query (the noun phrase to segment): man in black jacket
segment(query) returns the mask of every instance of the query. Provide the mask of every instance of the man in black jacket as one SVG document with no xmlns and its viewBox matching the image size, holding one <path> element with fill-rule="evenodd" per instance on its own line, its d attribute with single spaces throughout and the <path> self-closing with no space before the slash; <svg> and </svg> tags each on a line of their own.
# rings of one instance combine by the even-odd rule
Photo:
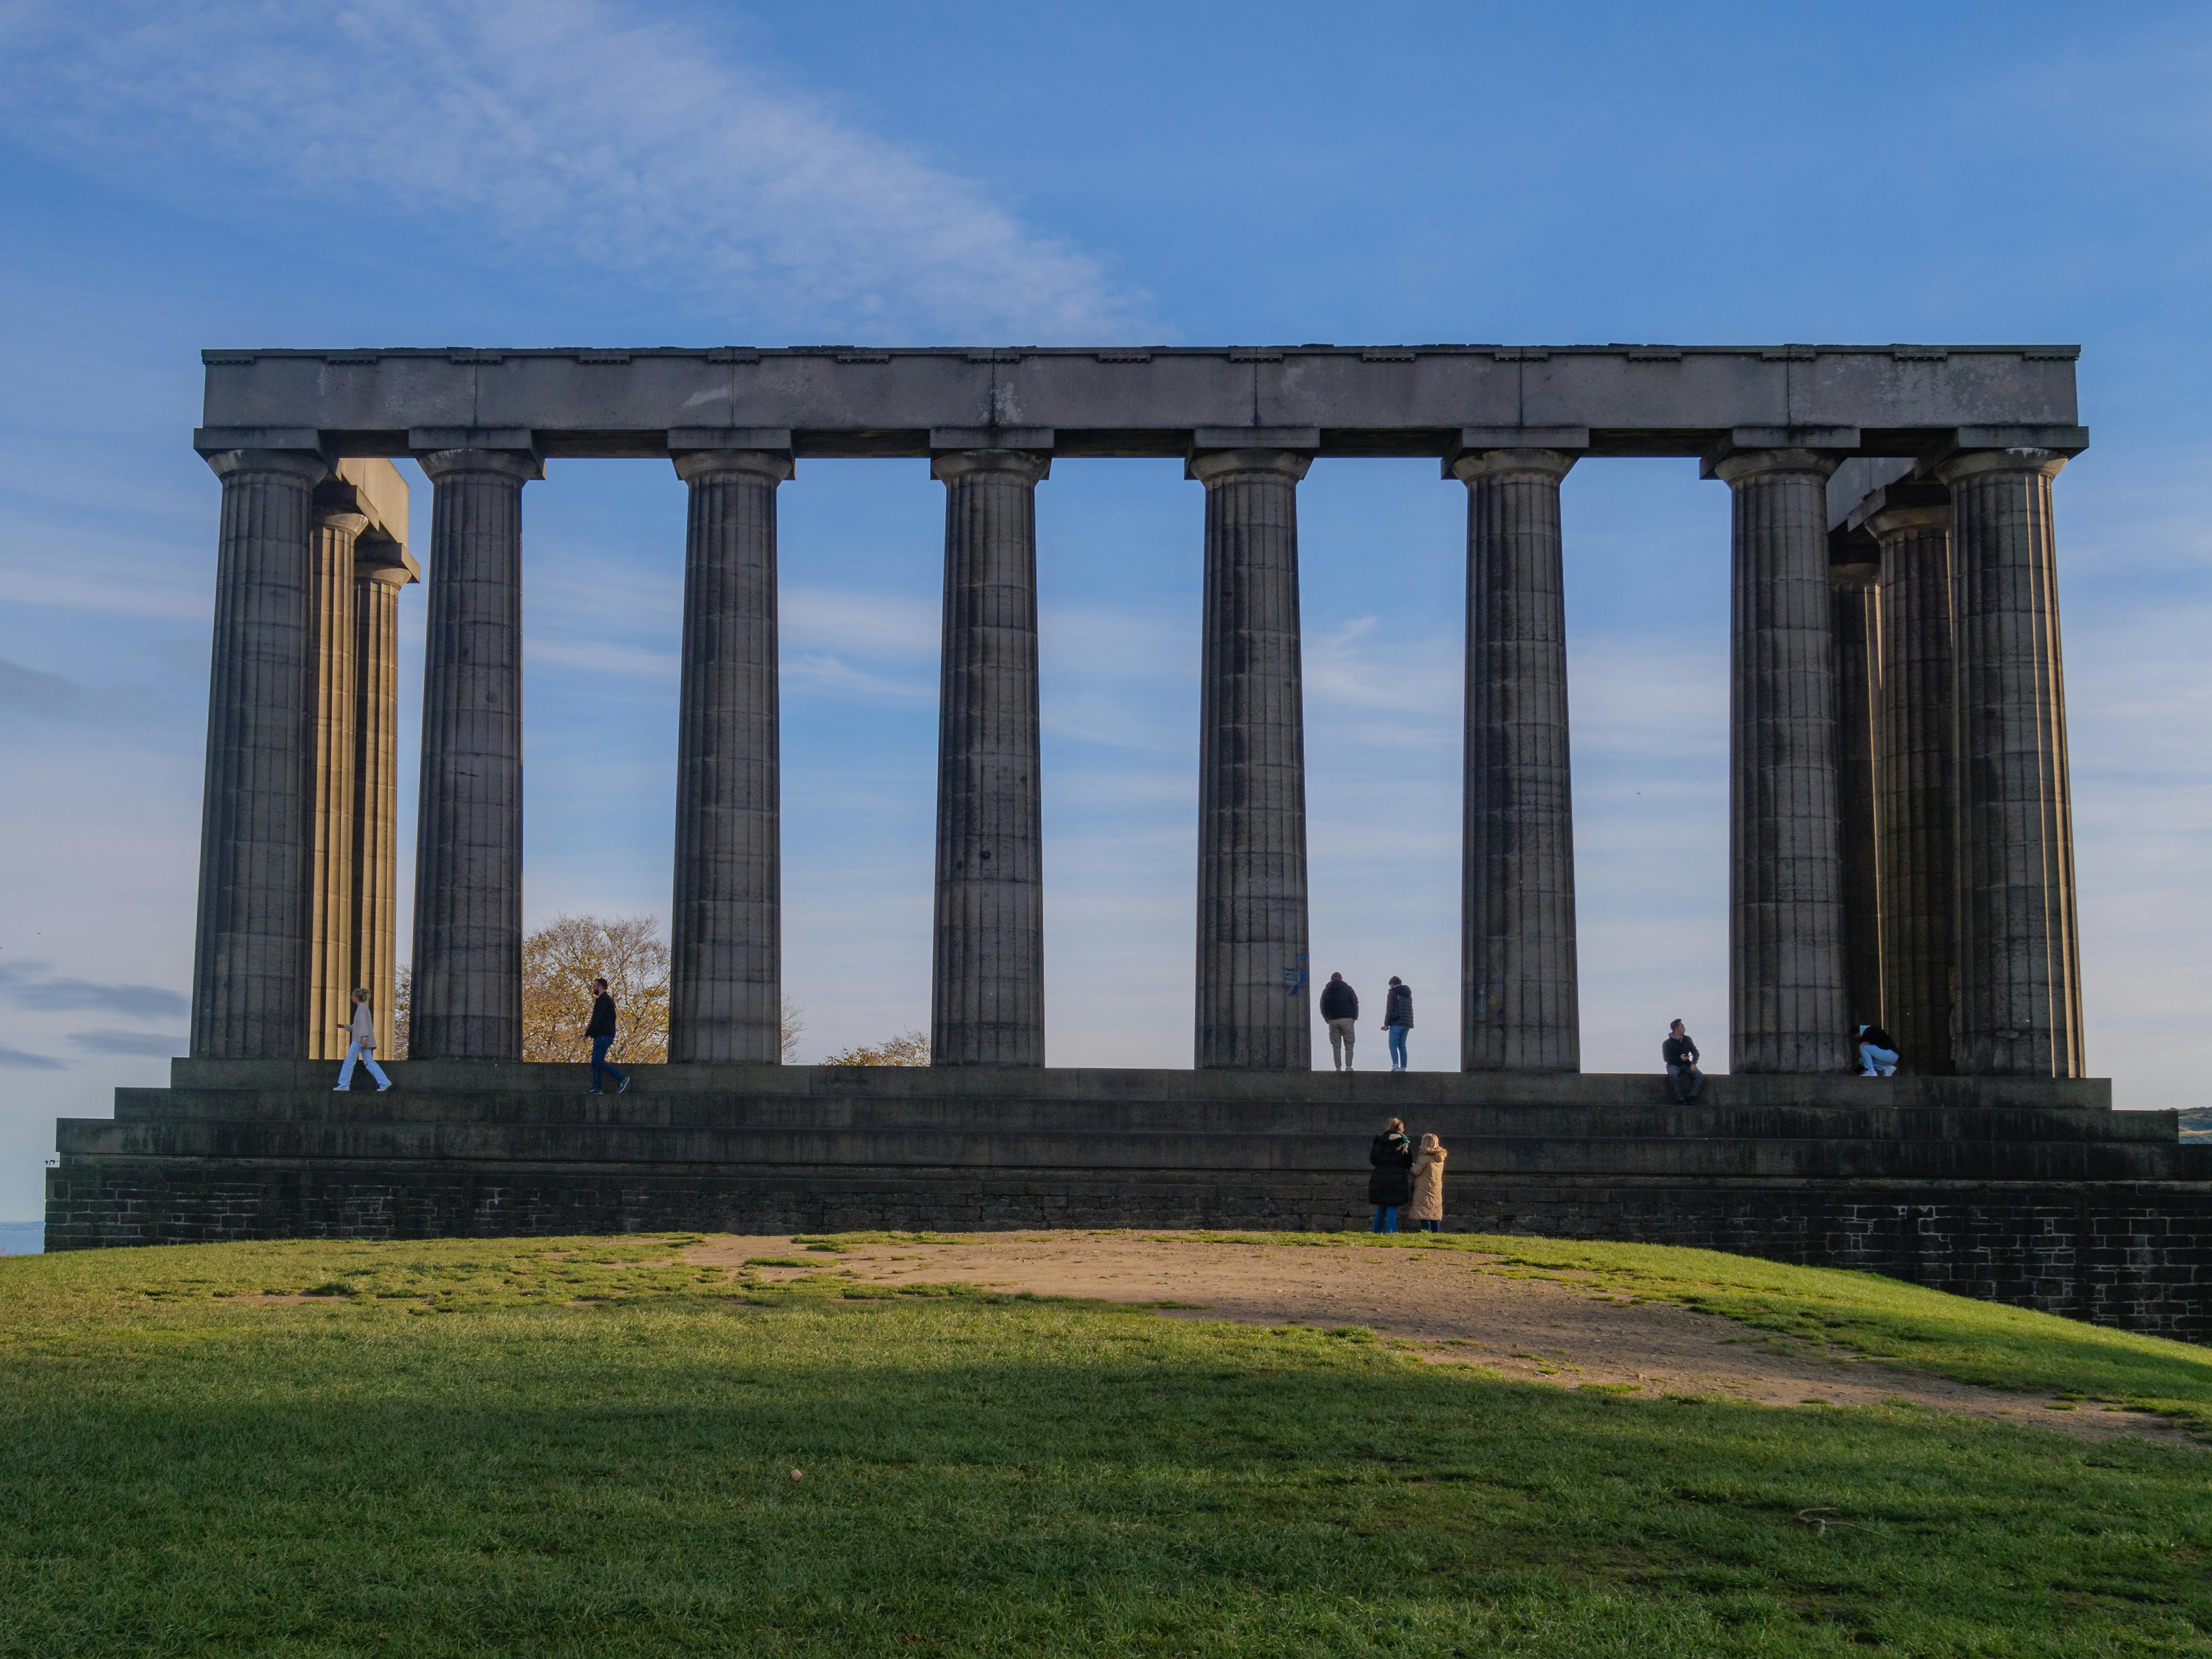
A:
<svg viewBox="0 0 2212 1659">
<path fill-rule="evenodd" d="M 1369 1158 L 1372 1167 L 1368 1189 L 1369 1201 L 1376 1207 L 1370 1231 L 1376 1233 L 1396 1233 L 1399 1211 L 1411 1198 L 1411 1168 L 1414 1154 L 1401 1120 L 1392 1118 L 1385 1132 L 1372 1139 Z"/>
<path fill-rule="evenodd" d="M 617 1008 L 609 991 L 609 981 L 600 977 L 593 981 L 595 1000 L 586 1034 L 591 1042 L 592 1082 L 589 1093 L 596 1096 L 604 1092 L 602 1086 L 603 1073 L 613 1075 L 617 1079 L 617 1093 L 626 1092 L 630 1080 L 627 1075 L 605 1061 L 605 1055 L 617 1030 Z"/>
<path fill-rule="evenodd" d="M 1698 1066 L 1699 1053 L 1694 1042 L 1686 1033 L 1683 1021 L 1678 1018 L 1670 1024 L 1670 1034 L 1662 1044 L 1662 1058 L 1676 1103 L 1684 1103 L 1695 1099 L 1702 1089 L 1704 1079 Z"/>
<path fill-rule="evenodd" d="M 1359 1004 L 1354 988 L 1345 981 L 1340 973 L 1333 973 L 1320 995 L 1320 1012 L 1328 1027 L 1335 1070 L 1351 1071 Z"/>
</svg>

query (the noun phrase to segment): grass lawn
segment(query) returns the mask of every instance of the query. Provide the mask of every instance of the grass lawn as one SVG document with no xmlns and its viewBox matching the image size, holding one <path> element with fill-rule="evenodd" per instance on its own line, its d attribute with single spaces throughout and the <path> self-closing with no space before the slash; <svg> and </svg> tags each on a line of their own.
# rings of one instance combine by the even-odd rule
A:
<svg viewBox="0 0 2212 1659">
<path fill-rule="evenodd" d="M 1140 1310 L 840 1282 L 832 1249 L 814 1279 L 782 1286 L 670 1263 L 667 1238 L 248 1244 L 0 1259 L 0 1655 L 2125 1655 L 2212 1653 L 2212 1453 L 2130 1440 L 2100 1446 L 1905 1407 L 1790 1409 L 1563 1390 L 1427 1363 L 1367 1334 L 1170 1322 Z M 1689 1252 L 1512 1240 L 1518 1271 L 1592 1273 L 1629 1294 L 1665 1296 L 1992 1381 L 2207 1408 L 2212 1353 L 1835 1274 Z"/>
</svg>

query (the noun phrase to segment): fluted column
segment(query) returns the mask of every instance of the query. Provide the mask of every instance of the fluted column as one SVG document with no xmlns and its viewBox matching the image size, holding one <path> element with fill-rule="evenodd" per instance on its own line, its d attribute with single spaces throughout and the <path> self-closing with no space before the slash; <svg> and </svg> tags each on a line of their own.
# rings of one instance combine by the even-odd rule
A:
<svg viewBox="0 0 2212 1659">
<path fill-rule="evenodd" d="M 1902 1071 L 1940 1076 L 1952 1072 L 1954 905 L 1955 730 L 1949 509 L 1938 488 L 1902 485 L 1887 492 L 1893 501 L 1866 521 L 1881 549 L 1881 697 L 1878 760 L 1882 844 L 1883 1024 L 1899 1042 Z"/>
<path fill-rule="evenodd" d="M 947 490 L 933 981 L 932 1057 L 933 1065 L 1044 1064 L 1040 757 L 1035 489 L 1048 471 L 1048 456 L 1014 450 L 978 450 L 938 455 L 931 469 Z"/>
<path fill-rule="evenodd" d="M 434 486 L 416 880 L 410 1054 L 415 1058 L 516 1060 L 521 1057 L 522 696 L 520 546 L 521 486 L 543 474 L 538 460 L 525 452 L 460 449 L 428 452 L 417 457 Z"/>
<path fill-rule="evenodd" d="M 1198 453 L 1188 470 L 1206 488 L 1195 1061 L 1200 1069 L 1309 1070 L 1311 1065 L 1308 901 L 1296 488 L 1310 463 L 1305 453 L 1259 447 Z"/>
<path fill-rule="evenodd" d="M 1731 1070 L 1742 1073 L 1819 1073 L 1843 1069 L 1849 1055 L 1834 737 L 1834 683 L 1825 484 L 1836 460 L 1813 449 L 1739 451 L 1711 469 L 1733 489 L 1730 850 Z"/>
<path fill-rule="evenodd" d="M 1877 655 L 1881 628 L 1875 592 L 1865 566 L 1831 564 L 1829 572 L 1835 659 L 1836 732 L 1835 747 L 1848 1020 L 1884 1024 L 1881 892 L 1887 872 L 1880 860 L 1875 769 L 1875 732 L 1881 690 Z"/>
<path fill-rule="evenodd" d="M 310 768 L 314 802 L 308 874 L 310 948 L 307 1047 L 310 1057 L 337 1058 L 350 1040 L 337 1028 L 351 1016 L 356 753 L 356 546 L 368 522 L 350 483 L 334 478 L 324 481 L 315 493 L 314 531 L 310 542 L 310 647 L 316 670 Z"/>
<path fill-rule="evenodd" d="M 1964 453 L 1940 469 L 1952 495 L 1958 794 L 1955 919 L 1958 985 L 1955 1063 L 1962 1074 L 2076 1077 L 2084 1070 L 2069 776 L 2050 485 L 2066 458 L 2055 451 L 2027 448 Z"/>
<path fill-rule="evenodd" d="M 1575 457 L 1549 449 L 1492 451 L 1461 457 L 1451 470 L 1468 488 L 1462 883 L 1462 1066 L 1464 1071 L 1578 1071 L 1579 1037 L 1573 847 L 1559 487 Z"/>
<path fill-rule="evenodd" d="M 311 766 L 316 687 L 310 560 L 313 489 L 329 470 L 321 457 L 303 452 L 230 449 L 206 457 L 222 483 L 193 984 L 191 1050 L 195 1058 L 294 1059 L 306 1053 L 310 927 L 307 881 L 314 816 Z"/>
<path fill-rule="evenodd" d="M 381 1056 L 394 1058 L 394 1006 L 396 994 L 396 941 L 398 600 L 402 587 L 417 579 L 403 552 L 389 542 L 357 544 L 355 572 L 355 744 L 353 798 L 350 985 L 370 990 Z"/>
<path fill-rule="evenodd" d="M 671 1060 L 779 1064 L 781 1059 L 780 807 L 776 489 L 794 471 L 788 455 L 764 450 L 720 450 L 680 453 L 674 468 L 690 487 L 681 669 L 669 1052 Z"/>
</svg>

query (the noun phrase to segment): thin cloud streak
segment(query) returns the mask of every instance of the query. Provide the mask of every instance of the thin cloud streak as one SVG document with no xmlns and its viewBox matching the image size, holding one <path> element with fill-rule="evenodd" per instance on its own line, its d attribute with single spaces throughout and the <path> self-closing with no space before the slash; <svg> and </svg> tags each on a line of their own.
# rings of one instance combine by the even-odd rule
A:
<svg viewBox="0 0 2212 1659">
<path fill-rule="evenodd" d="M 238 1 L 181 9 L 144 3 L 93 9 L 22 3 L 0 13 L 0 120 L 23 142 L 184 194 L 211 163 L 240 167 L 293 197 L 380 198 L 389 209 L 478 226 L 526 252 L 700 295 L 745 329 L 833 328 L 859 338 L 987 337 L 1041 343 L 1126 337 L 1143 301 L 1118 289 L 1094 255 L 1029 230 L 975 183 L 930 167 L 906 149 L 841 122 L 823 102 L 729 58 L 727 21 L 654 19 L 594 0 L 509 0 L 458 9 L 407 0 L 360 0 L 342 9 Z"/>
</svg>

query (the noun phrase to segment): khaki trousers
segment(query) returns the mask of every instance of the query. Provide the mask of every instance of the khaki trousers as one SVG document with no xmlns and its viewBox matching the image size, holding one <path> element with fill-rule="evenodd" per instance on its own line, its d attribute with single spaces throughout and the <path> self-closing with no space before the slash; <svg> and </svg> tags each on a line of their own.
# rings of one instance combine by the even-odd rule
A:
<svg viewBox="0 0 2212 1659">
<path fill-rule="evenodd" d="M 1333 1061 L 1340 1071 L 1350 1066 L 1356 1038 L 1356 1018 L 1328 1019 Z"/>
</svg>

